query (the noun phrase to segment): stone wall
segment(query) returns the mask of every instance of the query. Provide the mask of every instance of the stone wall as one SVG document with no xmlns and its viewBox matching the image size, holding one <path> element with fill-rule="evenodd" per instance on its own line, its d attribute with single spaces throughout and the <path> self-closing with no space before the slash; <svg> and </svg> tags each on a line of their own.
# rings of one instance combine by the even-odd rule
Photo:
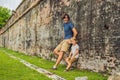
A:
<svg viewBox="0 0 120 80">
<path fill-rule="evenodd" d="M 0 36 L 0 47 L 4 47 L 18 51 L 23 52 L 30 55 L 37 55 L 47 59 L 51 59 L 51 54 L 53 50 L 56 46 L 62 39 L 62 30 L 63 32 L 61 16 L 64 13 L 68 13 L 70 16 L 78 32 L 78 36 L 77 37 L 79 41 L 78 43 L 80 46 L 80 56 L 78 60 L 77 67 L 80 69 L 87 69 L 92 70 L 98 72 L 110 72 L 112 73 L 116 71 L 120 72 L 120 19 L 120 13 L 119 15 L 120 9 L 120 2 L 117 0 L 24 0 L 18 7 L 15 14 L 13 14 L 6 24 L 4 29 L 2 30 L 3 32 Z"/>
</svg>

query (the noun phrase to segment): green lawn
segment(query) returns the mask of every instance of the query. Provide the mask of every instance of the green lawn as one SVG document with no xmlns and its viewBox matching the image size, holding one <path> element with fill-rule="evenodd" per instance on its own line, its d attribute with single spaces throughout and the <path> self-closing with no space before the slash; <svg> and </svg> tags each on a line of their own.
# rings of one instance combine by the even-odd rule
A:
<svg viewBox="0 0 120 80">
<path fill-rule="evenodd" d="M 39 73 L 33 70 L 32 70 L 29 68 L 25 66 L 21 63 L 20 62 L 9 57 L 8 55 L 4 54 L 5 53 L 0 50 L 0 80 L 52 80 L 48 78 L 42 74 Z"/>
<path fill-rule="evenodd" d="M 66 66 L 64 65 L 60 65 L 58 66 L 58 70 L 53 70 L 49 69 L 54 65 L 54 62 L 46 60 L 36 56 L 32 56 L 24 55 L 23 53 L 17 52 L 3 48 L 0 48 L 0 52 L 3 52 L 14 55 L 14 56 L 19 57 L 29 62 L 38 66 L 47 70 L 60 76 L 66 79 L 67 80 L 73 80 L 76 78 L 74 77 L 84 76 L 88 76 L 88 80 L 107 80 L 107 75 L 106 77 L 99 73 L 92 72 L 88 71 L 81 71 L 77 69 L 72 70 L 68 72 L 63 72 L 63 70 L 64 70 Z M 44 80 L 43 78 L 42 80 Z"/>
</svg>

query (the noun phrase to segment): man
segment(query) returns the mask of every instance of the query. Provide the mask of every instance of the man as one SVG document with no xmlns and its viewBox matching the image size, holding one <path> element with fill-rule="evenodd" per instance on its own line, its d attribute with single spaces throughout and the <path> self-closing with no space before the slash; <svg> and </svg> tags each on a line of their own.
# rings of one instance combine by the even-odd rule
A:
<svg viewBox="0 0 120 80">
<path fill-rule="evenodd" d="M 64 14 L 63 19 L 62 17 L 64 24 L 63 23 L 64 31 L 64 35 L 65 33 L 64 38 L 64 39 L 54 50 L 54 54 L 58 56 L 58 57 L 54 66 L 53 67 L 54 70 L 56 70 L 58 65 L 62 59 L 65 52 L 66 53 L 67 52 L 70 46 L 70 43 L 69 42 L 71 38 L 76 39 L 77 33 L 76 29 L 75 29 L 74 25 L 70 20 L 70 18 L 68 14 Z"/>
</svg>

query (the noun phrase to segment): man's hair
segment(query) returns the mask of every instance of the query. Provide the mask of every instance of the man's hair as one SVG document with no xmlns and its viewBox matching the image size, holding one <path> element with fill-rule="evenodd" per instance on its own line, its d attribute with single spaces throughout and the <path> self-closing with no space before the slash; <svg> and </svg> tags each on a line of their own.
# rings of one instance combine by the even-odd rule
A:
<svg viewBox="0 0 120 80">
<path fill-rule="evenodd" d="M 70 18 L 68 14 L 64 14 L 62 18 L 62 21 L 65 17 L 66 16 L 67 16 L 69 21 L 70 19 Z"/>
</svg>

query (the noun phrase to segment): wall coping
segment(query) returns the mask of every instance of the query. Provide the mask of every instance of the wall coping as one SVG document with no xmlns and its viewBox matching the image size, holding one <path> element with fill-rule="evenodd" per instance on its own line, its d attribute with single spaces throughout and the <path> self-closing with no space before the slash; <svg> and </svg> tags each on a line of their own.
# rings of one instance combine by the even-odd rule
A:
<svg viewBox="0 0 120 80">
<path fill-rule="evenodd" d="M 31 4 L 29 8 L 28 8 L 20 15 L 7 27 L 3 27 L 1 30 L 0 36 L 1 35 L 4 33 L 13 25 L 20 19 L 27 13 L 36 6 L 41 2 L 39 1 L 43 1 L 41 0 L 36 0 L 35 2 Z M 25 0 L 23 0 L 20 4 L 16 9 L 16 10 L 23 4 Z M 13 15 L 13 13 L 10 18 L 8 20 L 5 25 L 6 26 L 8 21 L 10 20 Z"/>
</svg>

